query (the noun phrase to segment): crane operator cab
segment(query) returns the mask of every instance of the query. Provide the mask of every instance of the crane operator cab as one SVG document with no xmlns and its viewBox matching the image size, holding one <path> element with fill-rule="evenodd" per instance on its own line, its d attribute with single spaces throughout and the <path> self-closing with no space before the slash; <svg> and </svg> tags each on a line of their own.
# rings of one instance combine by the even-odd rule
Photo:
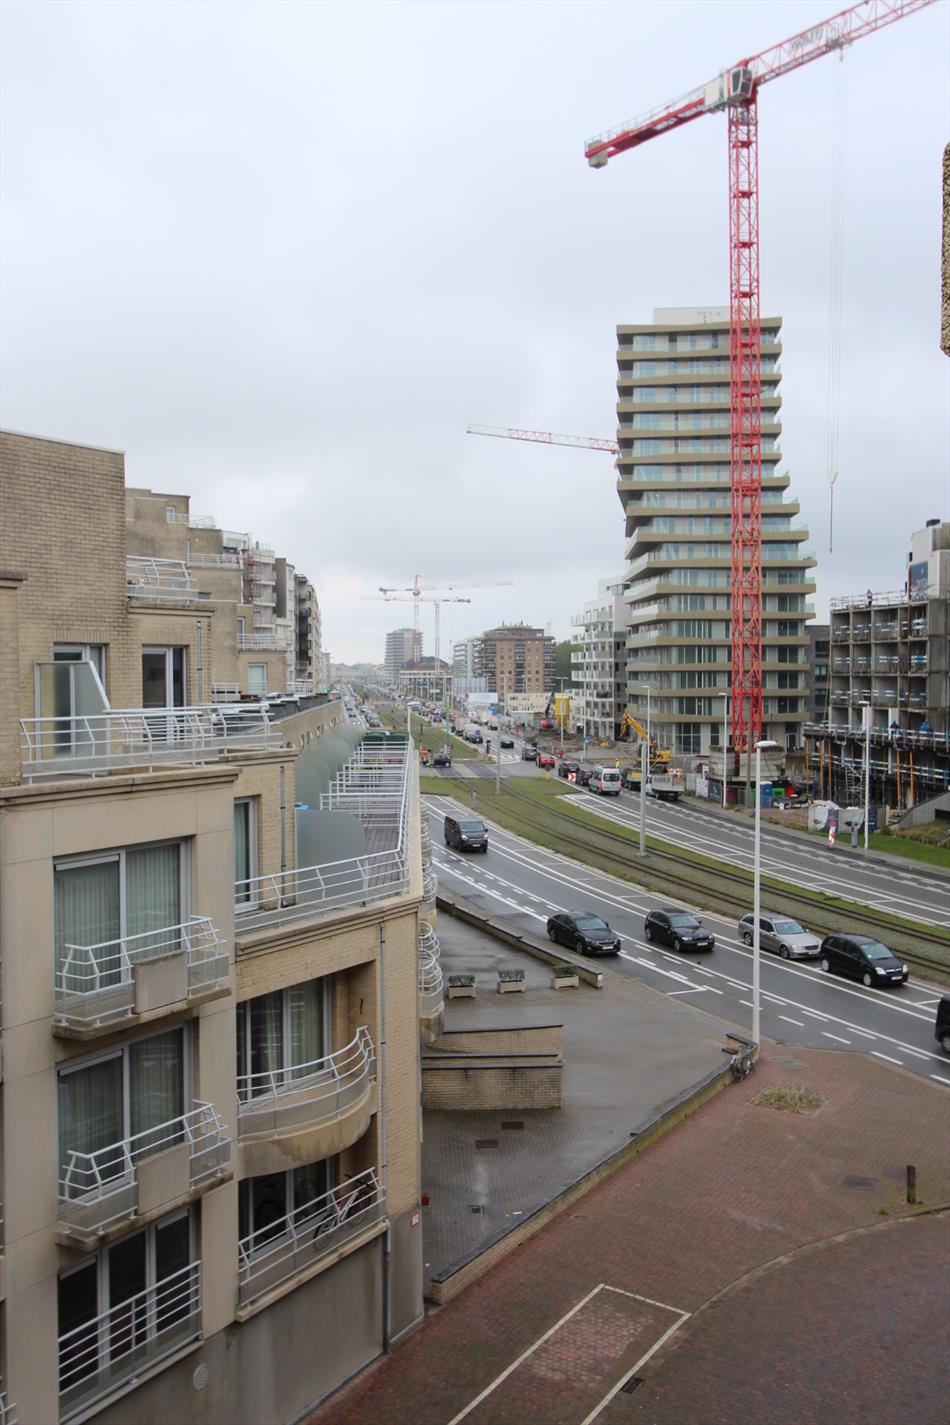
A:
<svg viewBox="0 0 950 1425">
<path fill-rule="evenodd" d="M 739 105 L 748 103 L 753 95 L 753 76 L 750 66 L 742 65 L 721 72 L 716 79 L 706 85 L 704 91 L 704 109 L 709 110 L 717 109 L 727 105 Z"/>
</svg>

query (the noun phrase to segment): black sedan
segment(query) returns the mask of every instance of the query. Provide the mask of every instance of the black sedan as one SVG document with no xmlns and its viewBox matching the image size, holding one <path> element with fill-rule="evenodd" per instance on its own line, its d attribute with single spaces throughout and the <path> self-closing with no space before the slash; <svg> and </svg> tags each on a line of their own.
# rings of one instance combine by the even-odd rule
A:
<svg viewBox="0 0 950 1425">
<path fill-rule="evenodd" d="M 558 765 L 557 772 L 558 777 L 571 781 L 576 781 L 577 775 L 580 769 L 580 765 L 576 762 L 568 761 L 563 761 Z"/>
<path fill-rule="evenodd" d="M 445 752 L 437 752 L 433 759 L 433 766 L 438 767 L 443 766 L 448 767 L 452 766 L 451 755 Z"/>
<path fill-rule="evenodd" d="M 500 740 L 500 747 L 503 749 L 513 749 L 515 744 L 513 739 L 509 737 L 502 737 Z"/>
<path fill-rule="evenodd" d="M 589 912 L 569 912 L 555 915 L 547 920 L 547 935 L 552 942 L 564 944 L 582 954 L 618 954 L 621 948 L 620 938 L 601 917 Z"/>
<path fill-rule="evenodd" d="M 715 937 L 695 916 L 684 910 L 665 906 L 660 910 L 649 912 L 645 919 L 644 933 L 647 940 L 670 946 L 674 951 L 711 951 L 715 944 Z"/>
<path fill-rule="evenodd" d="M 859 934 L 836 934 L 825 937 L 821 944 L 820 965 L 823 972 L 832 972 L 859 980 L 867 987 L 882 987 L 889 984 L 901 984 L 907 981 L 909 972 L 907 964 L 897 957 L 889 947 L 870 937 Z"/>
</svg>

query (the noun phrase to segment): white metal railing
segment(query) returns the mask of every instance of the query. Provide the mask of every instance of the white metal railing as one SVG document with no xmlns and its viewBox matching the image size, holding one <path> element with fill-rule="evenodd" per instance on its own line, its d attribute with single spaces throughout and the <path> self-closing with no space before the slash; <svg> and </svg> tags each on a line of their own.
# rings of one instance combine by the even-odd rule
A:
<svg viewBox="0 0 950 1425">
<path fill-rule="evenodd" d="M 209 917 L 194 917 L 177 925 L 90 945 L 66 943 L 54 976 L 54 1012 L 57 1019 L 67 1024 L 90 1027 L 126 1017 L 136 1010 L 137 971 L 144 966 L 170 967 L 171 957 L 179 957 L 185 974 L 181 985 L 186 997 L 218 986 L 228 977 L 229 957 L 222 938 Z"/>
<path fill-rule="evenodd" d="M 421 1018 L 430 1018 L 440 1013 L 443 1007 L 443 975 L 440 963 L 440 946 L 438 938 L 430 926 L 424 920 L 420 925 L 418 959 L 418 975 L 419 1013 Z"/>
<path fill-rule="evenodd" d="M 430 867 L 424 868 L 423 877 L 423 894 L 422 898 L 425 905 L 434 904 L 436 900 L 438 881 L 435 873 Z"/>
<path fill-rule="evenodd" d="M 66 1421 L 194 1339 L 201 1337 L 201 1263 L 196 1261 L 61 1335 L 58 1342 L 60 1407 L 62 1421 Z"/>
<path fill-rule="evenodd" d="M 264 750 L 279 740 L 279 731 L 273 726 L 263 705 L 224 703 L 191 707 L 115 709 L 88 715 L 20 719 L 24 775 L 28 778 L 79 773 L 85 774 L 161 764 L 202 762 L 232 750 Z"/>
<path fill-rule="evenodd" d="M 238 881 L 235 885 L 235 909 L 238 933 L 320 914 L 340 907 L 366 904 L 408 893 L 410 871 L 409 820 L 413 743 L 407 739 L 401 742 L 362 744 L 337 775 L 329 791 L 321 795 L 321 809 L 347 810 L 378 838 L 391 837 L 392 847 L 329 863 L 277 872 Z"/>
<path fill-rule="evenodd" d="M 290 646 L 289 639 L 283 635 L 254 629 L 238 636 L 238 648 L 242 651 L 256 650 L 263 651 L 275 651 L 286 652 Z"/>
<path fill-rule="evenodd" d="M 178 1117 L 91 1153 L 67 1150 L 59 1185 L 58 1219 L 64 1226 L 78 1230 L 100 1232 L 113 1222 L 133 1216 L 138 1209 L 139 1166 L 149 1157 L 180 1145 L 187 1146 L 188 1190 L 222 1172 L 229 1159 L 230 1140 L 216 1111 L 210 1104 L 198 1101 L 190 1111 Z"/>
<path fill-rule="evenodd" d="M 313 679 L 294 679 L 289 682 L 288 687 L 288 693 L 296 697 L 309 697 L 314 695 L 316 691 Z"/>
<path fill-rule="evenodd" d="M 343 1048 L 312 1062 L 238 1077 L 239 1135 L 243 1141 L 259 1134 L 289 1133 L 336 1118 L 362 1098 L 375 1078 L 375 1049 L 368 1027 L 361 1026 L 351 1041 Z"/>
<path fill-rule="evenodd" d="M 385 1215 L 385 1193 L 373 1168 L 359 1173 L 337 1187 L 298 1207 L 291 1213 L 239 1241 L 239 1302 L 245 1306 L 264 1293 L 298 1275 L 370 1226 L 382 1221 Z"/>
<path fill-rule="evenodd" d="M 18 1425 L 16 1403 L 8 1401 L 6 1392 L 0 1389 L 0 1425 Z"/>
<path fill-rule="evenodd" d="M 212 699 L 214 703 L 228 703 L 241 702 L 241 691 L 240 684 L 236 682 L 223 683 L 212 683 Z"/>
<path fill-rule="evenodd" d="M 237 550 L 222 550 L 214 553 L 189 553 L 186 563 L 189 567 L 200 568 L 241 568 L 243 559 L 242 552 Z"/>
<path fill-rule="evenodd" d="M 915 587 L 911 596 L 905 588 L 901 591 L 876 592 L 872 591 L 862 594 L 835 597 L 830 600 L 830 609 L 835 610 L 844 610 L 876 606 L 905 606 L 911 603 L 922 602 L 939 597 L 938 586 Z"/>
<path fill-rule="evenodd" d="M 177 600 L 192 600 L 198 598 L 199 593 L 190 576 L 185 561 L 134 556 L 128 556 L 126 560 L 126 579 L 128 596 L 134 598 L 152 600 L 172 599 Z"/>
</svg>

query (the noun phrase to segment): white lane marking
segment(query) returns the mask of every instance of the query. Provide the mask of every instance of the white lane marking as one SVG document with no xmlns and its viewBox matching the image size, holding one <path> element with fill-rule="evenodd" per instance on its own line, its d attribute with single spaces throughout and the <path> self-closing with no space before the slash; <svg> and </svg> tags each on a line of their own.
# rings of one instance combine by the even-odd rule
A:
<svg viewBox="0 0 950 1425">
<path fill-rule="evenodd" d="M 935 998 L 916 1002 L 921 1008 L 931 1008 L 935 1006 L 939 1003 L 939 999 Z"/>
<path fill-rule="evenodd" d="M 807 1008 L 802 1011 L 813 1018 L 815 1018 L 823 1022 L 829 1022 L 828 1017 L 820 1013 Z"/>
<path fill-rule="evenodd" d="M 705 986 L 699 986 L 686 989 L 668 991 L 667 993 L 672 997 L 689 994 L 707 992 L 709 987 Z"/>
<path fill-rule="evenodd" d="M 873 1056 L 878 1058 L 900 1066 L 904 1066 L 901 1060 L 900 1060 L 876 1051 L 870 1051 Z"/>
<path fill-rule="evenodd" d="M 744 1006 L 750 1008 L 750 1009 L 754 1007 L 752 1001 L 740 999 L 739 1003 Z"/>
<path fill-rule="evenodd" d="M 683 1312 L 677 1321 L 672 1324 L 641 1357 L 630 1370 L 626 1370 L 623 1375 L 614 1385 L 608 1393 L 582 1421 L 580 1425 L 591 1425 L 610 1402 L 619 1393 L 626 1381 L 640 1369 L 653 1356 L 690 1316 L 689 1312 Z"/>
<path fill-rule="evenodd" d="M 821 1031 L 823 1037 L 826 1037 L 837 1042 L 845 1044 L 850 1044 L 851 1041 L 840 1036 L 825 1031 Z"/>
<path fill-rule="evenodd" d="M 945 1084 L 950 1085 L 950 1079 L 944 1077 L 939 1075 L 931 1074 L 930 1078 L 938 1082 Z"/>
<path fill-rule="evenodd" d="M 784 1015 L 779 1015 L 778 1018 L 799 1027 L 805 1027 L 803 1021 L 799 1021 Z"/>
</svg>

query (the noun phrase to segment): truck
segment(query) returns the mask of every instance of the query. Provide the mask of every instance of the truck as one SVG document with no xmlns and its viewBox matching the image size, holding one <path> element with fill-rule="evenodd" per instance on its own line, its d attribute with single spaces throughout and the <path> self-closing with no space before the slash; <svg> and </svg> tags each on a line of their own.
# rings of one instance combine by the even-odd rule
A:
<svg viewBox="0 0 950 1425">
<path fill-rule="evenodd" d="M 647 782 L 647 795 L 663 800 L 677 802 L 684 790 L 684 776 L 681 770 L 662 763 L 655 763 L 650 769 Z"/>
</svg>

